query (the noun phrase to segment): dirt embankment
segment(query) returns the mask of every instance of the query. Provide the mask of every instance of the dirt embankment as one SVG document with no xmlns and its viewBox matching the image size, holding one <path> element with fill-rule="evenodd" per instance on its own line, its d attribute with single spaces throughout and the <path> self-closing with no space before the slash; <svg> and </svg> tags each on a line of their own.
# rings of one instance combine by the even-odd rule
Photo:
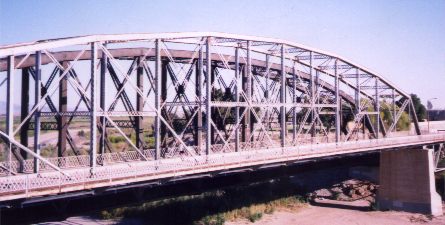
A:
<svg viewBox="0 0 445 225">
<path fill-rule="evenodd" d="M 323 224 L 338 225 L 347 225 L 351 224 L 368 225 L 382 224 L 389 225 L 423 224 L 434 225 L 445 225 L 445 216 L 435 217 L 419 214 L 403 212 L 388 211 L 384 212 L 374 210 L 375 200 L 376 193 L 378 186 L 371 182 L 353 179 L 333 185 L 330 187 L 317 190 L 307 195 L 311 203 L 306 207 L 302 207 L 295 210 L 280 209 L 269 215 L 265 215 L 262 219 L 254 223 L 258 225 L 292 224 L 305 225 Z M 242 225 L 253 224 L 246 220 L 239 220 L 224 223 L 227 225 Z"/>
</svg>

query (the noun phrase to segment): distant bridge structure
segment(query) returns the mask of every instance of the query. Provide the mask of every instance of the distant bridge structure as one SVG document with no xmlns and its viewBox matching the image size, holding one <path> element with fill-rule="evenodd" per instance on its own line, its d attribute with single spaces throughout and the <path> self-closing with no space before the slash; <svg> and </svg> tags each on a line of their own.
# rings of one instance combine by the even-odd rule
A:
<svg viewBox="0 0 445 225">
<path fill-rule="evenodd" d="M 408 94 L 375 72 L 336 55 L 285 40 L 211 32 L 178 33 L 95 35 L 45 40 L 0 47 L 0 89 L 7 106 L 0 132 L 3 148 L 2 161 L 0 165 L 0 201 L 12 200 L 148 181 L 169 177 L 186 176 L 208 172 L 218 172 L 254 166 L 289 163 L 312 158 L 361 152 L 440 144 L 443 149 L 445 134 L 426 134 L 420 130 L 413 103 Z M 56 132 L 57 145 L 48 153 L 42 154 L 42 132 Z M 77 123 L 87 123 L 86 143 L 79 143 L 79 127 L 72 127 Z M 397 130 L 402 117 L 408 118 L 415 129 L 405 131 Z M 117 148 L 110 140 L 111 135 L 120 136 L 125 142 L 125 149 Z M 14 112 L 14 105 L 20 105 L 20 112 Z M 20 119 L 13 119 L 19 113 Z M 57 156 L 44 156 L 53 153 Z"/>
</svg>

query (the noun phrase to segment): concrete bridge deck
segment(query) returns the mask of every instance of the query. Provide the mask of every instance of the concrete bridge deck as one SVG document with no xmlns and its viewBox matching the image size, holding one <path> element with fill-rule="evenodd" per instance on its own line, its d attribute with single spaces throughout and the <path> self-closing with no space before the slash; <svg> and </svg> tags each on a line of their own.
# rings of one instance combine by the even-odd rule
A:
<svg viewBox="0 0 445 225">
<path fill-rule="evenodd" d="M 17 174 L 13 176 L 0 177 L 0 201 L 10 200 L 65 193 L 104 187 L 128 185 L 139 182 L 155 181 L 160 179 L 193 176 L 205 173 L 222 173 L 249 168 L 258 168 L 296 163 L 300 161 L 332 156 L 339 156 L 354 153 L 368 152 L 389 149 L 395 149 L 410 148 L 445 142 L 445 134 L 431 134 L 423 135 L 387 138 L 383 139 L 353 141 L 341 143 L 329 143 L 305 145 L 281 148 L 253 149 L 249 151 L 213 154 L 200 156 L 166 159 L 154 161 L 138 161 L 118 163 L 98 166 L 93 175 L 88 167 L 80 168 L 65 168 L 62 173 L 55 171 L 49 171 L 36 174 Z"/>
</svg>

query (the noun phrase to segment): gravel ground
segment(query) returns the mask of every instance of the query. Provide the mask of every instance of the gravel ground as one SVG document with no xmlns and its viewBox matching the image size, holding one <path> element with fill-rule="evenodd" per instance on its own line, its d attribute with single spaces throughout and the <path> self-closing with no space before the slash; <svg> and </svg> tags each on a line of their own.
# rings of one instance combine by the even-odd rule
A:
<svg viewBox="0 0 445 225">
<path fill-rule="evenodd" d="M 385 212 L 375 211 L 363 211 L 352 209 L 346 209 L 340 208 L 315 206 L 311 205 L 301 209 L 298 212 L 284 211 L 279 210 L 270 215 L 264 215 L 262 219 L 254 223 L 253 224 L 258 225 L 294 224 L 303 225 L 323 225 L 327 224 L 332 225 L 375 225 L 377 224 L 392 225 L 421 224 L 436 225 L 445 225 L 445 216 L 442 216 L 434 218 L 429 218 L 423 215 L 411 213 L 389 211 Z M 243 225 L 252 224 L 250 221 L 242 220 L 243 221 L 226 222 L 225 225 Z"/>
<path fill-rule="evenodd" d="M 311 204 L 293 211 L 289 209 L 278 209 L 272 214 L 263 214 L 261 219 L 253 223 L 247 220 L 227 221 L 225 225 L 246 225 L 250 224 L 263 225 L 289 224 L 308 225 L 318 224 L 323 225 L 327 224 L 332 225 L 373 225 L 377 224 L 392 225 L 418 224 L 439 225 L 445 225 L 445 216 L 435 217 L 430 217 L 420 214 L 402 212 L 388 211 L 384 212 L 371 210 L 371 205 L 374 201 L 375 193 L 377 186 L 370 182 L 352 179 L 334 185 L 330 187 L 317 190 L 310 194 Z M 71 217 L 64 221 L 43 223 L 47 225 L 72 225 L 76 224 L 99 225 L 107 225 L 119 223 L 125 225 L 130 225 L 143 224 L 136 219 L 125 219 L 121 221 L 105 220 L 100 220 L 85 216 Z"/>
<path fill-rule="evenodd" d="M 350 202 L 346 204 L 342 201 L 328 200 L 324 200 L 317 203 L 335 204 L 336 207 L 331 207 L 310 205 L 306 207 L 299 208 L 298 211 L 282 210 L 278 210 L 271 214 L 264 214 L 260 220 L 254 223 L 247 220 L 230 221 L 225 223 L 227 225 L 249 225 L 253 224 L 258 225 L 289 225 L 293 224 L 304 225 L 374 225 L 378 224 L 387 225 L 426 224 L 427 225 L 445 225 L 445 216 L 430 218 L 421 214 L 402 212 L 388 211 L 384 212 L 378 211 L 365 211 L 338 207 L 340 205 L 347 207 L 361 207 L 367 204 L 363 201 Z M 124 221 L 100 220 L 85 216 L 71 217 L 63 221 L 41 223 L 47 225 L 109 225 L 113 224 L 132 225 L 142 224 L 140 221 L 132 219 L 125 219 Z"/>
</svg>

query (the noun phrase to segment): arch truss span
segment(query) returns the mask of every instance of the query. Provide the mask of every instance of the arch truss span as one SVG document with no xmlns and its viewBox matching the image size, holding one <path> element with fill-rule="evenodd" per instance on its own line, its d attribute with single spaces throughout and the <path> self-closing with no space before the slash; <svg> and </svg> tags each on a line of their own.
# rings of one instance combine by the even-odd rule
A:
<svg viewBox="0 0 445 225">
<path fill-rule="evenodd" d="M 6 175 L 56 170 L 61 172 L 68 167 L 90 167 L 92 173 L 99 167 L 116 162 L 161 160 L 167 158 L 193 158 L 217 153 L 240 152 L 273 148 L 286 148 L 308 144 L 334 142 L 343 143 L 361 139 L 368 140 L 404 135 L 419 135 L 420 131 L 413 104 L 409 95 L 375 72 L 336 55 L 285 40 L 211 32 L 97 35 L 37 41 L 0 47 L 0 91 L 6 106 L 1 113 L 0 134 L 1 174 Z"/>
</svg>

